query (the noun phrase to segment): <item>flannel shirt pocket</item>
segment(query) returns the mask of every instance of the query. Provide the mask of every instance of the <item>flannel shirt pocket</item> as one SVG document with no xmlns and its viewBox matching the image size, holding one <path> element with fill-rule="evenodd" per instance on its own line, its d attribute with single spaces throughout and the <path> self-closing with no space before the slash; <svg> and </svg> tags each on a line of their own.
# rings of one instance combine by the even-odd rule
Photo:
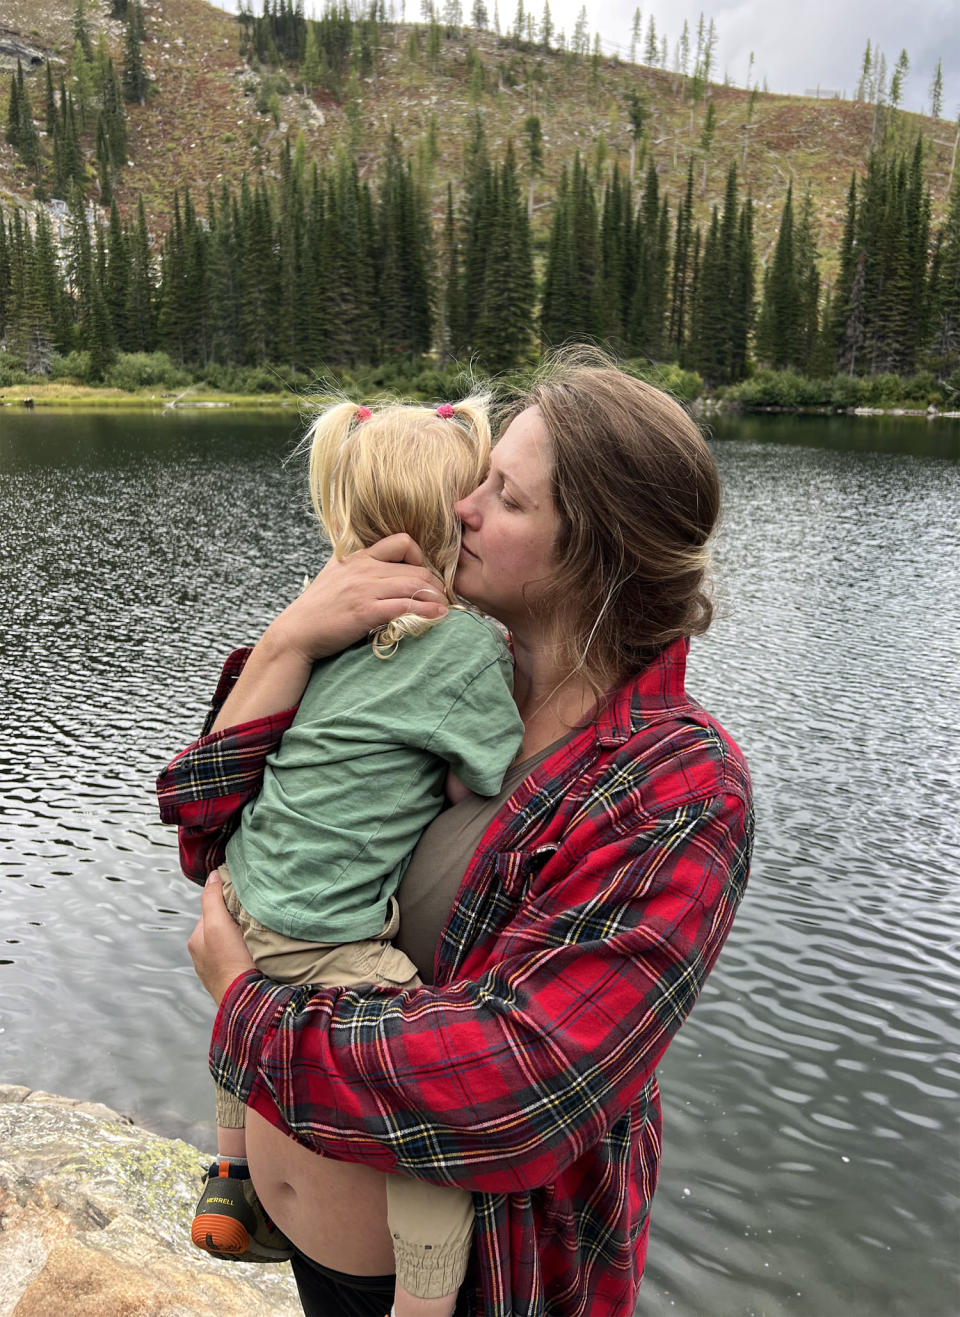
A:
<svg viewBox="0 0 960 1317">
<path fill-rule="evenodd" d="M 524 896 L 533 882 L 558 849 L 557 844 L 549 844 L 529 850 L 506 851 L 496 855 L 495 868 L 501 892 L 515 898 Z"/>
</svg>

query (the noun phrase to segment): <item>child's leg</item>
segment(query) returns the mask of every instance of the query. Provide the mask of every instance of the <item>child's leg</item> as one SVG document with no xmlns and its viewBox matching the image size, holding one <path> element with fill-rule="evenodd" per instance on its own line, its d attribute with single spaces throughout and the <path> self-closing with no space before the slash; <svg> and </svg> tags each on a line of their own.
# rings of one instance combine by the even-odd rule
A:
<svg viewBox="0 0 960 1317">
<path fill-rule="evenodd" d="M 438 1186 L 400 1175 L 388 1175 L 387 1180 L 387 1217 L 395 1253 L 397 1276 L 395 1307 L 396 1317 L 452 1317 L 459 1289 L 465 1276 L 473 1239 L 474 1212 L 471 1194 L 458 1189 Z"/>
<path fill-rule="evenodd" d="M 250 1261 L 280 1261 L 288 1259 L 292 1252 L 289 1242 L 264 1213 L 252 1184 L 246 1159 L 245 1122 L 246 1105 L 224 1089 L 215 1085 L 218 1157 L 209 1167 L 191 1228 L 191 1237 L 194 1244 L 210 1253 L 223 1258 Z M 228 910 L 247 937 L 254 922 L 240 904 L 224 864 L 220 871 Z"/>
<path fill-rule="evenodd" d="M 245 1127 L 245 1105 L 222 1087 L 215 1086 L 218 1156 L 244 1160 L 246 1156 Z"/>
</svg>

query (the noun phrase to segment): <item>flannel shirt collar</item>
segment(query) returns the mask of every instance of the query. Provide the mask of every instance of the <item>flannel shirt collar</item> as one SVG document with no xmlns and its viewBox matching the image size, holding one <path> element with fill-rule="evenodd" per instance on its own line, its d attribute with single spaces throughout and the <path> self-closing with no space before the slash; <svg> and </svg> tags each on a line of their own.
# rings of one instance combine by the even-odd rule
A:
<svg viewBox="0 0 960 1317">
<path fill-rule="evenodd" d="M 685 691 L 686 658 L 689 647 L 689 638 L 682 637 L 668 645 L 648 667 L 622 684 L 611 696 L 602 709 L 595 724 L 597 742 L 602 746 L 613 747 L 623 744 L 640 729 L 691 705 Z"/>
</svg>

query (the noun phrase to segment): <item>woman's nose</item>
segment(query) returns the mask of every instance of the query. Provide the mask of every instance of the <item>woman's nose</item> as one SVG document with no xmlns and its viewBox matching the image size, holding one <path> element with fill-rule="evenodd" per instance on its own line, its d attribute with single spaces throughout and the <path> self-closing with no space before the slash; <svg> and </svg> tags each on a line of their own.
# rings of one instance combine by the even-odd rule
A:
<svg viewBox="0 0 960 1317">
<path fill-rule="evenodd" d="M 476 528 L 477 516 L 474 491 L 470 494 L 454 503 L 454 511 L 461 521 L 472 528 Z"/>
</svg>

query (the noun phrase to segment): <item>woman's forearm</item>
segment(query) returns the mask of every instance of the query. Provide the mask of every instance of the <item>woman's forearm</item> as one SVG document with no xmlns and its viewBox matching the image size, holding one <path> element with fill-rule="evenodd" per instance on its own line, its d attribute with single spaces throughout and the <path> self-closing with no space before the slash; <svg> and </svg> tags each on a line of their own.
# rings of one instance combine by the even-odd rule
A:
<svg viewBox="0 0 960 1317">
<path fill-rule="evenodd" d="M 407 535 L 393 535 L 341 561 L 332 558 L 304 591 L 271 623 L 255 647 L 210 730 L 217 731 L 292 708 L 300 701 L 315 661 L 337 653 L 403 613 L 412 612 L 431 620 L 445 613 L 444 596 L 433 573 L 422 566 L 422 552 Z"/>
<path fill-rule="evenodd" d="M 250 654 L 243 669 L 210 729 L 215 732 L 290 709 L 299 703 L 311 673 L 312 663 L 304 654 L 279 642 L 269 627 Z"/>
</svg>

